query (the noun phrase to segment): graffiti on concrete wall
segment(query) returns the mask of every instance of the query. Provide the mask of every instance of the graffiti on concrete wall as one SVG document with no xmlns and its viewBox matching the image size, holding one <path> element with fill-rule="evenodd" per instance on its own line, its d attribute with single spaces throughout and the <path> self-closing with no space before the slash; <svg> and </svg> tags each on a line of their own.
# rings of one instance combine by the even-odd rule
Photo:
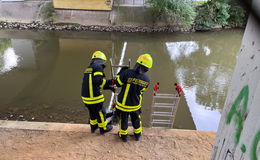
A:
<svg viewBox="0 0 260 160">
<path fill-rule="evenodd" d="M 237 126 L 236 130 L 235 143 L 238 144 L 243 127 L 244 121 L 245 120 L 247 116 L 246 112 L 247 110 L 248 100 L 249 89 L 248 85 L 244 86 L 235 100 L 227 116 L 226 124 L 230 124 L 232 119 L 234 118 L 237 120 L 235 121 Z M 243 101 L 242 105 L 241 107 L 241 103 Z"/>
<path fill-rule="evenodd" d="M 234 141 L 236 145 L 239 143 L 241 134 L 244 127 L 244 122 L 246 119 L 248 114 L 247 111 L 248 103 L 249 89 L 248 85 L 247 85 L 242 88 L 242 89 L 232 105 L 230 110 L 227 116 L 226 123 L 227 125 L 231 124 L 232 119 L 236 120 L 234 121 L 236 126 L 235 134 L 235 138 Z M 250 150 L 250 159 L 253 160 L 258 160 L 257 155 L 257 148 L 260 141 L 260 129 L 255 135 L 253 138 L 252 144 Z M 240 159 L 242 159 L 243 156 L 244 158 L 244 153 L 248 152 L 247 151 L 247 148 L 245 144 L 242 144 L 240 148 L 242 154 Z M 231 158 L 234 159 L 233 151 L 232 153 L 228 148 L 225 158 L 229 157 L 233 157 Z"/>
<path fill-rule="evenodd" d="M 258 159 L 257 156 L 257 147 L 259 143 L 260 139 L 260 129 L 256 134 L 253 141 L 251 148 L 251 155 L 250 153 L 251 160 L 257 160 Z"/>
</svg>

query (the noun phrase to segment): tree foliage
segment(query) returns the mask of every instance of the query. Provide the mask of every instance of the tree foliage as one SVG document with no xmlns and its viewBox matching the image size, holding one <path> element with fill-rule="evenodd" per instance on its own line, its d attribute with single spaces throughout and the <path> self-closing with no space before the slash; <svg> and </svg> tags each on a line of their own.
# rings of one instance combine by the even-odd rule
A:
<svg viewBox="0 0 260 160">
<path fill-rule="evenodd" d="M 183 0 L 148 0 L 147 2 L 151 7 L 152 15 L 158 19 L 161 19 L 162 17 L 166 17 L 167 22 L 172 23 L 170 24 L 178 25 L 184 27 L 190 27 L 193 23 L 196 15 L 195 8 L 192 2 L 190 2 Z"/>
<path fill-rule="evenodd" d="M 218 1 L 211 1 L 207 3 L 206 3 L 202 6 L 197 8 L 197 15 L 195 21 L 195 28 L 198 30 L 205 30 L 210 29 L 216 25 L 228 25 L 228 18 L 230 17 L 229 13 L 230 5 L 224 2 Z"/>
<path fill-rule="evenodd" d="M 223 26 L 240 27 L 246 24 L 247 15 L 246 10 L 239 5 L 238 0 L 210 0 L 206 3 L 199 3 L 200 5 L 195 6 L 192 2 L 192 0 L 189 1 L 185 0 L 147 0 L 147 3 L 151 6 L 151 10 L 154 17 L 156 17 L 156 20 L 166 19 L 167 22 L 176 26 L 185 27 L 189 27 L 193 26 L 197 30 L 207 30 L 211 29 L 216 26 Z"/>
<path fill-rule="evenodd" d="M 243 8 L 238 2 L 238 0 L 230 0 L 229 3 L 231 7 L 229 11 L 230 16 L 228 20 L 229 25 L 233 27 L 238 27 L 245 26 L 248 15 L 246 11 L 247 10 Z"/>
<path fill-rule="evenodd" d="M 235 27 L 240 26 L 244 26 L 246 21 L 247 17 L 246 11 L 242 8 L 236 0 L 212 0 L 208 2 L 197 8 L 197 15 L 195 21 L 195 28 L 198 30 L 207 30 L 217 25 L 226 26 L 230 26 Z"/>
</svg>

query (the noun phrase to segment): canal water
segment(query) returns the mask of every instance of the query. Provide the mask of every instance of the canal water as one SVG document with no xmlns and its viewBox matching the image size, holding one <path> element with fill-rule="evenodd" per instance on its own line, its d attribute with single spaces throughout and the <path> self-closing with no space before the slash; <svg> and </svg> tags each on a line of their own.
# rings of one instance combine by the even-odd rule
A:
<svg viewBox="0 0 260 160">
<path fill-rule="evenodd" d="M 149 53 L 153 56 L 154 63 L 153 67 L 148 73 L 151 79 L 151 83 L 148 90 L 144 94 L 142 112 L 143 126 L 149 126 L 153 89 L 152 89 L 156 82 L 160 82 L 159 93 L 175 93 L 174 83 L 177 82 L 183 87 L 184 94 L 181 98 L 175 121 L 174 128 L 214 131 L 216 132 L 236 61 L 236 56 L 239 50 L 243 34 L 243 30 L 229 30 L 214 32 L 182 33 L 115 33 L 89 32 L 61 32 L 37 31 L 0 30 L 0 119 L 38 121 L 80 123 L 87 123 L 88 119 L 88 114 L 81 100 L 81 84 L 84 70 L 88 65 L 90 61 L 92 53 L 97 50 L 101 50 L 118 65 L 121 62 L 127 63 L 130 58 L 132 61 L 131 66 L 133 66 L 139 55 L 143 53 Z M 109 106 L 111 93 L 110 91 L 103 91 L 106 97 L 105 106 Z M 106 77 L 111 79 L 110 64 L 108 63 L 105 69 Z"/>
</svg>

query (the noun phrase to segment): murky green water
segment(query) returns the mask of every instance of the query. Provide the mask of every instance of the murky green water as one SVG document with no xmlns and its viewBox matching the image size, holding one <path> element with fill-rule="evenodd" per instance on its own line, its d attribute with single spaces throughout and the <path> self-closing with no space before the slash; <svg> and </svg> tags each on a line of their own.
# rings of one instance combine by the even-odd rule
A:
<svg viewBox="0 0 260 160">
<path fill-rule="evenodd" d="M 84 69 L 88 66 L 92 52 L 96 50 L 100 50 L 106 53 L 107 57 L 112 57 L 115 63 L 119 63 L 122 58 L 126 63 L 129 58 L 133 60 L 132 67 L 140 53 L 149 53 L 153 56 L 154 62 L 154 66 L 148 73 L 152 81 L 149 90 L 144 94 L 143 111 L 143 125 L 149 126 L 151 104 L 152 98 L 152 88 L 156 82 L 160 82 L 160 88 L 159 92 L 166 93 L 175 93 L 174 82 L 180 83 L 183 88 L 185 94 L 181 99 L 174 125 L 175 128 L 206 130 L 216 130 L 218 125 L 221 111 L 224 104 L 227 91 L 235 64 L 236 59 L 236 55 L 239 50 L 243 34 L 243 30 L 232 30 L 217 32 L 210 32 L 183 34 L 181 33 L 161 33 L 151 34 L 79 32 L 58 32 L 34 31 L 0 30 L 0 119 L 7 119 L 43 121 L 86 123 L 88 115 L 81 100 L 80 92 L 81 83 Z M 106 98 L 105 106 L 109 106 L 111 93 L 108 91 L 104 91 Z M 111 78 L 109 63 L 107 65 L 106 72 L 107 78 Z"/>
</svg>

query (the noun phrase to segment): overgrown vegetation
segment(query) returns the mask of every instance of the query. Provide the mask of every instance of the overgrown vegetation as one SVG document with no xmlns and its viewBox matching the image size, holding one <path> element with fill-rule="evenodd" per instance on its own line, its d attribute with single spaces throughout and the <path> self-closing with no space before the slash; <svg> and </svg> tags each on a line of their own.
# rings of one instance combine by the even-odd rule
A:
<svg viewBox="0 0 260 160">
<path fill-rule="evenodd" d="M 170 24 L 177 25 L 183 27 L 189 27 L 193 24 L 196 14 L 194 6 L 195 5 L 191 2 L 190 2 L 183 0 L 148 0 L 147 3 L 151 5 L 151 10 L 154 17 L 156 17 L 156 20 L 159 20 L 165 17 L 168 23 Z"/>
<path fill-rule="evenodd" d="M 230 8 L 229 12 L 230 16 L 228 20 L 229 25 L 233 27 L 239 27 L 244 26 L 246 25 L 246 21 L 248 17 L 248 13 L 246 11 L 238 2 L 238 0 L 229 0 L 229 3 L 231 7 Z"/>
<path fill-rule="evenodd" d="M 56 14 L 54 7 L 52 2 L 49 2 L 45 3 L 41 10 L 41 13 L 44 21 L 47 22 L 53 22 Z"/>
<path fill-rule="evenodd" d="M 240 6 L 236 0 L 213 0 L 197 8 L 197 15 L 195 21 L 195 29 L 198 30 L 207 30 L 218 25 L 222 26 L 239 27 L 244 26 L 246 22 L 247 16 L 246 11 Z"/>
<path fill-rule="evenodd" d="M 202 6 L 197 8 L 197 14 L 195 22 L 195 28 L 198 30 L 205 30 L 210 29 L 215 26 L 218 25 L 228 25 L 228 19 L 230 16 L 228 12 L 230 8 L 230 5 L 226 3 L 219 1 L 210 1 Z"/>
<path fill-rule="evenodd" d="M 155 17 L 156 21 L 166 17 L 167 23 L 183 27 L 194 28 L 197 30 L 208 30 L 213 28 L 217 26 L 220 27 L 226 26 L 235 27 L 240 27 L 245 26 L 246 22 L 247 16 L 246 10 L 242 8 L 236 0 L 212 0 L 205 3 L 196 3 L 196 5 L 191 1 L 179 0 L 148 0 L 148 4 L 150 4 L 153 16 Z"/>
</svg>

